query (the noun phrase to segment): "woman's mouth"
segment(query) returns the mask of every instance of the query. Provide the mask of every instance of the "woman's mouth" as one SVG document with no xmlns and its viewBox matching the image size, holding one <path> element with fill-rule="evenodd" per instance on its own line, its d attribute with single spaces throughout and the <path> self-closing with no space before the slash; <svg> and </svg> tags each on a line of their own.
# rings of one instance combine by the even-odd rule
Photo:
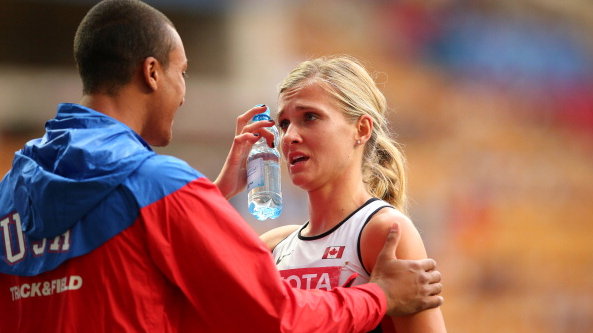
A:
<svg viewBox="0 0 593 333">
<path fill-rule="evenodd" d="M 302 154 L 291 154 L 291 156 L 289 156 L 289 164 L 291 165 L 295 165 L 301 162 L 303 162 L 309 159 L 310 158 Z"/>
</svg>

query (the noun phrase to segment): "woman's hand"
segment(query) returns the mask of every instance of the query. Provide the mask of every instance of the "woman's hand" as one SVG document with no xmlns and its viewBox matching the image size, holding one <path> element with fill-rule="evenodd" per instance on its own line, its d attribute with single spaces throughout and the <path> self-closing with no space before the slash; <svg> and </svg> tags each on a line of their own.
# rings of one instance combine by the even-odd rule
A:
<svg viewBox="0 0 593 333">
<path fill-rule="evenodd" d="M 222 169 L 220 173 L 214 182 L 225 197 L 229 199 L 244 189 L 247 184 L 246 163 L 249 152 L 253 144 L 258 141 L 261 137 L 265 138 L 269 146 L 273 147 L 274 138 L 273 134 L 264 128 L 269 127 L 274 125 L 274 121 L 260 121 L 249 123 L 255 115 L 262 113 L 266 110 L 266 105 L 254 107 L 238 117 L 236 123 L 235 136 L 230 150 Z"/>
</svg>

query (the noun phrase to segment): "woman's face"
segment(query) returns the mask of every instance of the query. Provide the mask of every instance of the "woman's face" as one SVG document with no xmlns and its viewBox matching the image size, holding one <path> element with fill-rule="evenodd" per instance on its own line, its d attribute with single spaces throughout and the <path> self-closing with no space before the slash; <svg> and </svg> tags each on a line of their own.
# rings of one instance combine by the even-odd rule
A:
<svg viewBox="0 0 593 333">
<path fill-rule="evenodd" d="M 281 150 L 286 161 L 289 174 L 293 183 L 307 191 L 313 191 L 325 185 L 341 181 L 343 177 L 348 177 L 352 168 L 360 168 L 361 160 L 356 160 L 354 152 L 356 137 L 356 127 L 354 122 L 347 121 L 334 99 L 316 82 L 301 88 L 282 93 L 279 97 L 279 104 L 278 125 L 281 130 Z"/>
</svg>

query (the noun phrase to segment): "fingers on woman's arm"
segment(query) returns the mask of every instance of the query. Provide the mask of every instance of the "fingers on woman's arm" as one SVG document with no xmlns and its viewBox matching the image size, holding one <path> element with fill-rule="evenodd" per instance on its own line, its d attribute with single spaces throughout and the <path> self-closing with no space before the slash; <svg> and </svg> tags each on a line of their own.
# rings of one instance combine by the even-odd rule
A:
<svg viewBox="0 0 593 333">
<path fill-rule="evenodd" d="M 360 245 L 362 258 L 365 269 L 369 272 L 373 270 L 377 257 L 384 245 L 383 241 L 389 234 L 395 223 L 397 226 L 397 239 L 398 237 L 397 245 L 393 250 L 392 257 L 395 258 L 395 255 L 404 234 L 402 227 L 403 218 L 398 215 L 394 215 L 391 209 L 384 208 L 378 212 L 364 228 L 362 232 Z"/>
<path fill-rule="evenodd" d="M 384 238 L 387 231 L 393 223 L 397 223 L 400 233 L 400 238 L 393 255 L 399 259 L 414 259 L 412 260 L 399 260 L 408 262 L 416 274 L 415 285 L 421 288 L 418 293 L 423 296 L 414 300 L 420 300 L 422 306 L 416 309 L 428 309 L 440 305 L 444 299 L 439 295 L 442 290 L 441 275 L 436 269 L 436 262 L 431 259 L 426 259 L 426 251 L 420 235 L 411 220 L 399 212 L 389 209 L 383 209 L 377 213 L 364 229 L 361 241 L 361 247 L 364 264 L 370 266 L 374 264 L 373 252 L 376 252 L 378 240 Z M 437 332 L 442 333 L 446 331 L 440 310 L 428 310 L 411 316 L 400 316 L 391 318 L 398 332 Z M 404 293 L 400 301 L 405 300 Z M 365 251 L 372 251 L 365 255 Z"/>
</svg>

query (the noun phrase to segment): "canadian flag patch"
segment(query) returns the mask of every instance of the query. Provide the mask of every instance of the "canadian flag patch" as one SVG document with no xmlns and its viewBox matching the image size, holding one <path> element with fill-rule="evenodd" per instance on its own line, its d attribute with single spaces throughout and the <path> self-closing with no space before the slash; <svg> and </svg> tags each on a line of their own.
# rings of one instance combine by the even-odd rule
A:
<svg viewBox="0 0 593 333">
<path fill-rule="evenodd" d="M 322 259 L 338 259 L 342 257 L 345 247 L 346 246 L 329 246 L 331 247 L 327 247 L 323 255 Z"/>
</svg>

